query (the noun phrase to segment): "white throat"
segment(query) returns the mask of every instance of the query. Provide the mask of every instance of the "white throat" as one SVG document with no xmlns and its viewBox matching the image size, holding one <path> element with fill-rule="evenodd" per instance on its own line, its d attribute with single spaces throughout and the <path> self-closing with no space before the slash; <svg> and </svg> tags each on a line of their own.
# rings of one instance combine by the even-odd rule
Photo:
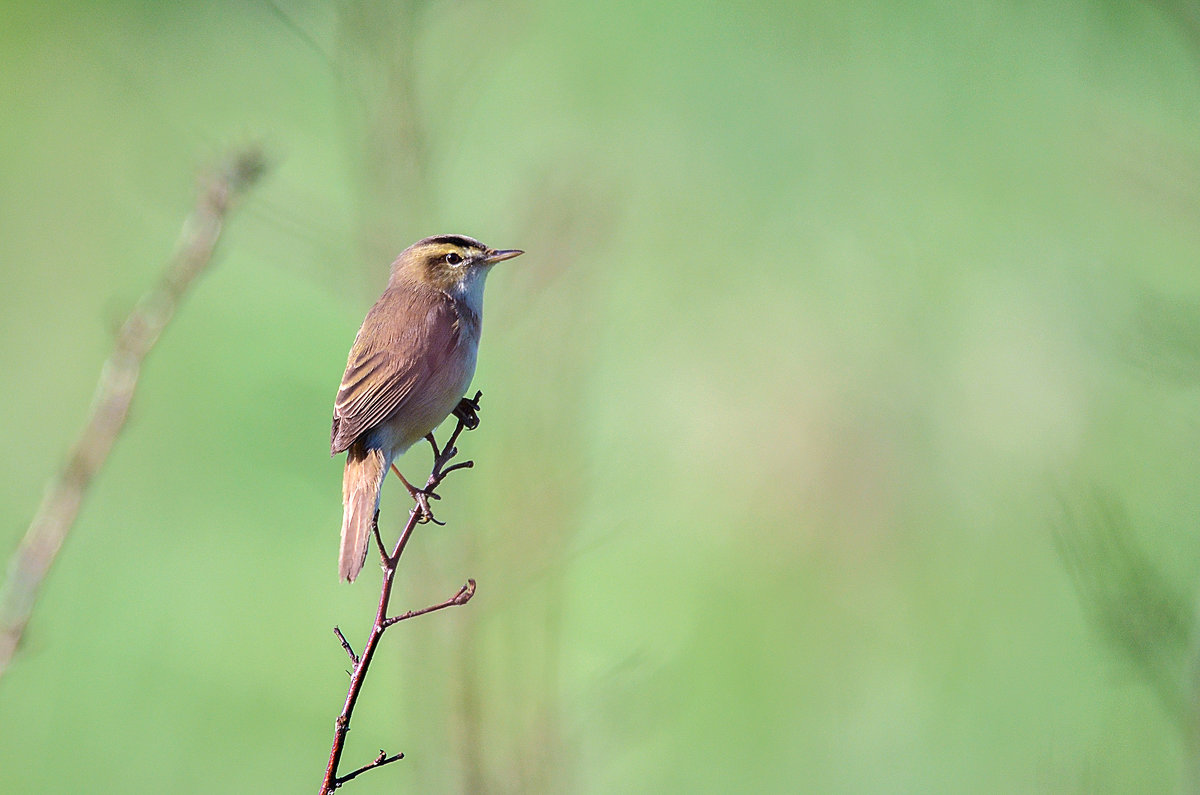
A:
<svg viewBox="0 0 1200 795">
<path fill-rule="evenodd" d="M 454 286 L 451 290 L 452 295 L 462 302 L 478 316 L 482 317 L 482 307 L 484 286 L 486 277 L 490 271 L 491 267 L 474 267 L 469 270 L 463 279 Z"/>
</svg>

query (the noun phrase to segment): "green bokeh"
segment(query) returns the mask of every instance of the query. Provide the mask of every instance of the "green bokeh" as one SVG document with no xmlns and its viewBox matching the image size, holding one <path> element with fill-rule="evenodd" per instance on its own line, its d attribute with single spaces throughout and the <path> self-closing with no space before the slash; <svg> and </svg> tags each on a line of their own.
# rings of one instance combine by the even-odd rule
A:
<svg viewBox="0 0 1200 795">
<path fill-rule="evenodd" d="M 1142 664 L 1156 636 L 1122 654 L 1055 541 L 1101 492 L 1122 506 L 1121 527 L 1165 590 L 1191 595 L 1200 579 L 1199 357 L 1200 62 L 1188 16 L 1171 5 L 1104 3 L 556 3 L 6 3 L 0 17 L 0 554 L 14 548 L 82 421 L 114 328 L 167 262 L 201 168 L 244 141 L 263 141 L 273 168 L 231 220 L 213 269 L 198 283 L 148 361 L 130 419 L 46 585 L 20 659 L 0 683 L 0 790 L 16 792 L 316 792 L 346 683 L 335 623 L 360 647 L 378 594 L 371 567 L 352 588 L 335 580 L 341 461 L 326 455 L 332 399 L 357 323 L 385 281 L 388 257 L 423 235 L 458 231 L 529 252 L 491 277 L 479 373 L 484 425 L 460 445 L 478 466 L 445 484 L 440 528 L 420 527 L 400 575 L 399 610 L 441 601 L 472 576 L 480 589 L 471 605 L 405 624 L 386 635 L 349 739 L 348 768 L 387 748 L 408 758 L 347 785 L 346 792 L 1167 792 L 1197 784 L 1189 743 Z M 389 485 L 382 517 L 393 533 L 404 511 L 403 492 Z M 413 476 L 429 464 L 423 447 L 401 462 Z"/>
</svg>

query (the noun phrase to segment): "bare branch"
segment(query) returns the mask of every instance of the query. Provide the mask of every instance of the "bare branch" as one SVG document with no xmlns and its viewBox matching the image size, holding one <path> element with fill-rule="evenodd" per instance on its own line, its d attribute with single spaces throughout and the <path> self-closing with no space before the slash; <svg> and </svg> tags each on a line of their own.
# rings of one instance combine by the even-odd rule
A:
<svg viewBox="0 0 1200 795">
<path fill-rule="evenodd" d="M 16 653 L 38 597 L 40 587 L 76 519 L 87 489 L 107 458 L 126 421 L 143 362 L 173 316 L 183 296 L 195 280 L 210 264 L 230 208 L 259 180 L 266 168 L 262 151 L 252 147 L 232 154 L 221 167 L 202 177 L 195 205 L 187 219 L 172 259 L 158 284 L 141 298 L 118 332 L 113 352 L 103 365 L 91 412 L 63 468 L 49 483 L 43 501 L 13 556 L 0 595 L 0 677 L 4 674 Z"/>
<path fill-rule="evenodd" d="M 376 546 L 381 558 L 386 558 L 388 554 L 384 545 L 378 526 L 378 512 L 377 510 L 372 520 L 372 533 Z"/>
<path fill-rule="evenodd" d="M 351 646 L 340 629 L 340 627 L 335 626 L 333 631 L 340 641 L 343 648 L 348 655 L 353 665 L 357 665 L 359 661 L 358 657 L 354 652 Z"/>
<path fill-rule="evenodd" d="M 389 756 L 381 749 L 378 756 L 370 763 L 359 768 L 344 776 L 337 778 L 334 784 L 334 790 L 352 779 L 365 772 L 386 765 L 404 758 L 404 754 L 400 753 Z"/>
<path fill-rule="evenodd" d="M 469 413 L 454 412 L 458 422 L 447 443 L 439 449 L 431 433 L 428 438 L 435 452 L 434 465 L 423 489 L 418 490 L 407 520 L 391 552 L 387 552 L 379 532 L 377 518 L 373 523 L 373 531 L 380 554 L 383 573 L 380 596 L 373 625 L 360 657 L 356 658 L 340 630 L 335 629 L 353 663 L 348 691 L 342 710 L 335 723 L 335 733 L 320 795 L 328 795 L 343 784 L 361 773 L 400 758 L 402 754 L 389 758 L 382 752 L 374 762 L 342 777 L 337 774 L 353 712 L 379 641 L 387 628 L 406 619 L 467 603 L 476 591 L 476 583 L 472 578 L 450 599 L 428 607 L 389 618 L 388 613 L 392 589 L 399 561 L 416 526 L 424 520 L 436 521 L 429 511 L 427 500 L 450 472 L 464 468 L 461 464 L 449 465 L 457 452 L 455 443 L 462 431 L 478 425 L 480 392 L 472 400 L 462 400 L 470 409 Z"/>
<path fill-rule="evenodd" d="M 460 469 L 474 468 L 474 460 L 467 460 L 469 461 L 462 462 L 449 467 L 445 470 L 444 474 L 448 474 L 453 471 Z"/>
<path fill-rule="evenodd" d="M 385 629 L 401 621 L 440 610 L 452 606 L 458 606 L 466 604 L 474 594 L 476 587 L 474 579 L 469 579 L 467 583 L 452 597 L 443 602 L 421 609 L 407 612 L 399 616 L 385 619 L 382 625 Z"/>
</svg>

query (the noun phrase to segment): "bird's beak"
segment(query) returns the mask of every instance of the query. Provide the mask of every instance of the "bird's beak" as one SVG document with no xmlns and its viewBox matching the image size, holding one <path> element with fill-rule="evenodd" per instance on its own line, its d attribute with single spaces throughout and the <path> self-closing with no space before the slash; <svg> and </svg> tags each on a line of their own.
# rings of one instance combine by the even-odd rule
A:
<svg viewBox="0 0 1200 795">
<path fill-rule="evenodd" d="M 524 253 L 522 250 L 493 250 L 488 251 L 483 259 L 483 263 L 487 265 L 493 265 L 499 262 L 513 258 Z"/>
</svg>

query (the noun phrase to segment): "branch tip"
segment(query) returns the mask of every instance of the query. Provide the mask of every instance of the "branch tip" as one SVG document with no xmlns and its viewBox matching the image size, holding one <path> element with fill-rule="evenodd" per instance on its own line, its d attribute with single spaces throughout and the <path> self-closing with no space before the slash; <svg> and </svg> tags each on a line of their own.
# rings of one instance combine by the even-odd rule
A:
<svg viewBox="0 0 1200 795">
<path fill-rule="evenodd" d="M 476 581 L 469 578 L 467 584 L 462 587 L 454 599 L 454 604 L 459 605 L 464 605 L 474 596 L 476 589 Z"/>
<path fill-rule="evenodd" d="M 338 626 L 335 626 L 333 631 L 340 641 L 343 648 L 345 650 L 354 666 L 358 666 L 359 662 L 359 658 L 354 652 L 351 646 Z"/>
</svg>

